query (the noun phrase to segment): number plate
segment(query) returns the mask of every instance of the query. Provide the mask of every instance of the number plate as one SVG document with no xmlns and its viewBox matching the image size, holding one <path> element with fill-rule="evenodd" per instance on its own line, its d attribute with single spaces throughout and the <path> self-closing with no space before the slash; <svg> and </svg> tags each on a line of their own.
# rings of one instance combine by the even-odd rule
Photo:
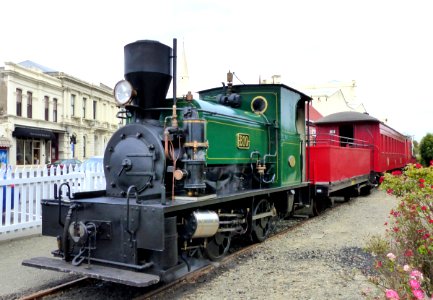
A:
<svg viewBox="0 0 433 300">
<path fill-rule="evenodd" d="M 250 147 L 250 136 L 247 134 L 242 133 L 238 133 L 237 136 L 237 148 L 240 149 L 249 149 Z"/>
</svg>

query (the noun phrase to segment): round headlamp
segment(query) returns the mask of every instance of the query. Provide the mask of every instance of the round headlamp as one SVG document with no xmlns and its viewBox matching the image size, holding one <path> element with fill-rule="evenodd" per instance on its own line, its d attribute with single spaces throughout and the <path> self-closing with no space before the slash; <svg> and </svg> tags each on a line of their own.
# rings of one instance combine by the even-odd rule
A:
<svg viewBox="0 0 433 300">
<path fill-rule="evenodd" d="M 119 105 L 122 106 L 126 105 L 132 98 L 135 92 L 132 86 L 129 82 L 125 80 L 121 80 L 115 85 L 114 92 L 114 96 Z"/>
</svg>

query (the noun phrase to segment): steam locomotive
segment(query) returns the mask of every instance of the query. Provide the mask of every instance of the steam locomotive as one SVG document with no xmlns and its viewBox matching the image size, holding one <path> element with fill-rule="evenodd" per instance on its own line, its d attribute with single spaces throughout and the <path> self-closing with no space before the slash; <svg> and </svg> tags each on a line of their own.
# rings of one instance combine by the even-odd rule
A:
<svg viewBox="0 0 433 300">
<path fill-rule="evenodd" d="M 185 273 L 226 255 L 234 236 L 246 236 L 257 242 L 265 241 L 277 220 L 289 216 L 297 209 L 303 208 L 312 215 L 316 190 L 310 188 L 307 164 L 309 132 L 305 121 L 307 104 L 313 99 L 301 92 L 282 84 L 259 84 L 233 85 L 233 74 L 228 73 L 227 82 L 220 87 L 199 92 L 199 99 L 193 99 L 191 93 L 182 98 L 176 98 L 176 81 L 173 82 L 173 99 L 166 99 L 172 77 L 176 78 L 176 43 L 174 39 L 173 48 L 155 41 L 141 40 L 124 46 L 125 79 L 116 84 L 114 91 L 115 99 L 123 110 L 118 116 L 125 119 L 127 124 L 116 131 L 106 146 L 103 163 L 107 190 L 71 194 L 68 184 L 61 184 L 57 197 L 42 201 L 42 235 L 57 237 L 57 248 L 52 252 L 55 258 L 37 257 L 24 261 L 24 265 L 78 274 L 134 286 L 148 286 L 161 281 L 169 281 Z M 65 198 L 61 192 L 68 191 Z"/>
</svg>

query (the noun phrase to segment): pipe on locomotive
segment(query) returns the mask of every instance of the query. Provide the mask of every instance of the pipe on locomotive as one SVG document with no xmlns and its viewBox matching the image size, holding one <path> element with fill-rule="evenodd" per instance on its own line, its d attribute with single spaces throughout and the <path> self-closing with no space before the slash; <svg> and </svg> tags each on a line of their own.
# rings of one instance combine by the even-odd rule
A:
<svg viewBox="0 0 433 300">
<path fill-rule="evenodd" d="M 175 158 L 171 156 L 168 149 L 168 146 L 170 131 L 179 129 L 178 128 L 177 115 L 177 103 L 176 105 L 177 99 L 177 40 L 175 37 L 173 40 L 173 53 L 171 57 L 173 62 L 172 70 L 173 74 L 173 97 L 172 116 L 166 118 L 164 125 L 165 126 L 167 119 L 171 119 L 171 126 L 165 128 L 164 131 L 164 140 L 165 144 L 164 148 L 165 156 L 173 160 Z"/>
<path fill-rule="evenodd" d="M 177 115 L 177 106 L 176 108 L 177 100 L 177 40 L 175 37 L 173 40 L 173 51 L 172 60 L 173 64 L 172 69 L 173 75 L 173 98 L 172 119 L 172 127 L 177 128 L 178 128 Z"/>
</svg>

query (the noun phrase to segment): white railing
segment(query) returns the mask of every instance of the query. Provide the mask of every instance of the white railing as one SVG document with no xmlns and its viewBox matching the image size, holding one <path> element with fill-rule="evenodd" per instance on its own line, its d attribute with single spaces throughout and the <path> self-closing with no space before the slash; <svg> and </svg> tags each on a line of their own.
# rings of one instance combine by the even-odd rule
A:
<svg viewBox="0 0 433 300">
<path fill-rule="evenodd" d="M 70 185 L 72 193 L 82 191 L 88 191 L 105 189 L 105 178 L 101 163 L 96 165 L 88 165 L 84 171 L 83 167 L 69 166 L 62 169 L 59 165 L 57 168 L 51 167 L 49 170 L 46 166 L 33 168 L 14 168 L 9 167 L 0 169 L 0 211 L 2 212 L 0 223 L 0 235 L 14 233 L 14 232 L 36 227 L 41 225 L 41 200 L 54 198 L 55 188 L 66 182 Z M 66 188 L 64 185 L 63 195 L 66 195 Z"/>
</svg>

